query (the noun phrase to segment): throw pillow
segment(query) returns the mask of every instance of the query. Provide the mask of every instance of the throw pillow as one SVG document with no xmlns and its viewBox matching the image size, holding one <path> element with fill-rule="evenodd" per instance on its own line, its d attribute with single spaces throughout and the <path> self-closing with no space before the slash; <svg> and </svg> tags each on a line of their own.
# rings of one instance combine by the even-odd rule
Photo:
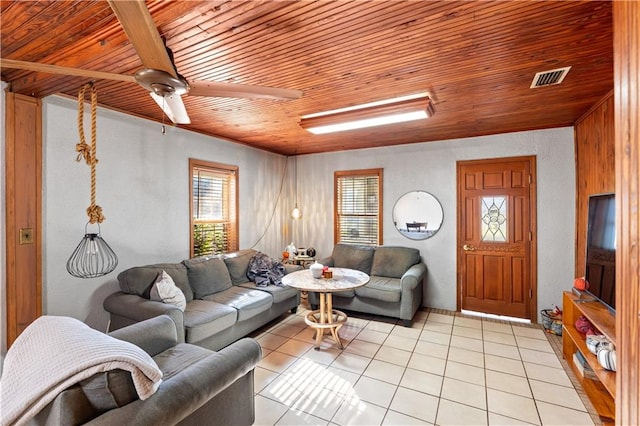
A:
<svg viewBox="0 0 640 426">
<path fill-rule="evenodd" d="M 223 255 L 224 262 L 227 266 L 233 285 L 236 285 L 248 282 L 247 273 L 248 266 L 251 259 L 256 252 L 254 249 L 245 249 L 240 251 L 233 253 Z"/>
<path fill-rule="evenodd" d="M 181 289 L 185 296 L 187 303 L 194 299 L 193 292 L 189 284 L 186 267 L 181 263 L 161 263 L 159 264 L 141 266 L 130 268 L 122 272 L 118 276 L 119 286 L 122 291 L 129 294 L 135 294 L 148 299 L 150 298 L 150 290 L 157 278 L 159 273 L 164 270 L 173 280 L 177 287 Z"/>
<path fill-rule="evenodd" d="M 186 299 L 184 293 L 175 284 L 172 278 L 163 269 L 158 275 L 156 281 L 152 287 L 150 293 L 150 300 L 159 301 L 176 306 L 181 310 L 184 311 L 186 307 Z"/>
<path fill-rule="evenodd" d="M 371 274 L 371 268 L 375 250 L 373 247 L 368 246 L 344 244 L 335 244 L 332 254 L 333 262 L 333 266 L 354 269 L 361 271 L 367 274 Z"/>
<path fill-rule="evenodd" d="M 232 287 L 232 282 L 227 267 L 222 259 L 218 257 L 199 257 L 199 258 L 184 260 L 183 264 L 187 267 L 189 282 L 194 294 L 194 298 L 201 299 L 206 296 L 223 291 Z"/>
<path fill-rule="evenodd" d="M 385 246 L 376 247 L 371 269 L 371 275 L 393 278 L 402 278 L 403 274 L 412 266 L 420 262 L 420 254 L 417 249 L 405 247 Z"/>
</svg>

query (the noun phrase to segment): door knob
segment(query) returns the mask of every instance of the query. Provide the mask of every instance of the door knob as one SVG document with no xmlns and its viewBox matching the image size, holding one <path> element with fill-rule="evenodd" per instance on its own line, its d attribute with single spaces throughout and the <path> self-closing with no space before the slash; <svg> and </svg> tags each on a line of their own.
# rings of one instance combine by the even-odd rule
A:
<svg viewBox="0 0 640 426">
<path fill-rule="evenodd" d="M 466 244 L 462 246 L 465 251 L 473 251 L 475 250 L 474 247 Z"/>
</svg>

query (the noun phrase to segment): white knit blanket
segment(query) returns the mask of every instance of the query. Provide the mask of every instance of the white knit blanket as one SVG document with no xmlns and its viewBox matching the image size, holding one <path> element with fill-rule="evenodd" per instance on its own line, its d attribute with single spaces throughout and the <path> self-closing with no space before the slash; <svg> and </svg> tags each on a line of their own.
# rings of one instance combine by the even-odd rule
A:
<svg viewBox="0 0 640 426">
<path fill-rule="evenodd" d="M 162 373 L 153 359 L 140 348 L 128 342 L 119 340 L 93 329 L 72 317 L 42 316 L 28 326 L 13 344 L 7 352 L 0 381 L 0 425 L 23 424 L 37 414 L 63 390 L 97 373 L 117 369 L 129 371 L 140 399 L 146 399 L 156 391 L 162 380 Z"/>
</svg>

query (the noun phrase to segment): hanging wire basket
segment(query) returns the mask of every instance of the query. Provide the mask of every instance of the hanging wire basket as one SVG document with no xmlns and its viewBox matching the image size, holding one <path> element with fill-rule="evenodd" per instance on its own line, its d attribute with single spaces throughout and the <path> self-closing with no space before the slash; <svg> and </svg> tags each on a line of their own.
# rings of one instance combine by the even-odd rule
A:
<svg viewBox="0 0 640 426">
<path fill-rule="evenodd" d="M 88 233 L 87 230 L 88 223 L 85 227 L 85 234 L 67 262 L 66 267 L 68 272 L 73 276 L 80 278 L 93 278 L 105 275 L 113 271 L 116 267 L 118 263 L 118 259 L 115 253 L 100 235 L 100 228 L 98 224 L 98 233 Z"/>
</svg>

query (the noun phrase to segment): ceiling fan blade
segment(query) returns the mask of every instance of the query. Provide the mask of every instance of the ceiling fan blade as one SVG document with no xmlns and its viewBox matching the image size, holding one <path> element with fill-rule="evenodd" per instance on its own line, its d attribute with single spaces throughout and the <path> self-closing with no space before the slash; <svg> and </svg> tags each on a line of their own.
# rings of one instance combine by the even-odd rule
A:
<svg viewBox="0 0 640 426">
<path fill-rule="evenodd" d="M 164 43 L 157 29 L 144 0 L 128 1 L 123 1 L 109 0 L 109 4 L 127 35 L 129 40 L 135 49 L 145 68 L 160 70 L 170 73 L 173 77 L 177 77 L 177 73 L 167 51 Z"/>
<path fill-rule="evenodd" d="M 302 94 L 301 90 L 277 88 L 262 86 L 247 85 L 223 82 L 201 81 L 189 81 L 190 90 L 188 94 L 193 96 L 216 97 L 246 98 L 289 99 L 296 99 L 301 98 Z"/>
<path fill-rule="evenodd" d="M 174 93 L 163 97 L 150 91 L 150 95 L 161 108 L 171 121 L 177 124 L 190 124 L 191 122 L 183 102 L 180 95 Z"/>
<path fill-rule="evenodd" d="M 75 68 L 46 64 L 23 61 L 10 59 L 0 58 L 0 67 L 25 70 L 53 74 L 58 74 L 84 77 L 97 80 L 102 79 L 136 83 L 134 76 L 130 75 L 112 73 Z"/>
</svg>

